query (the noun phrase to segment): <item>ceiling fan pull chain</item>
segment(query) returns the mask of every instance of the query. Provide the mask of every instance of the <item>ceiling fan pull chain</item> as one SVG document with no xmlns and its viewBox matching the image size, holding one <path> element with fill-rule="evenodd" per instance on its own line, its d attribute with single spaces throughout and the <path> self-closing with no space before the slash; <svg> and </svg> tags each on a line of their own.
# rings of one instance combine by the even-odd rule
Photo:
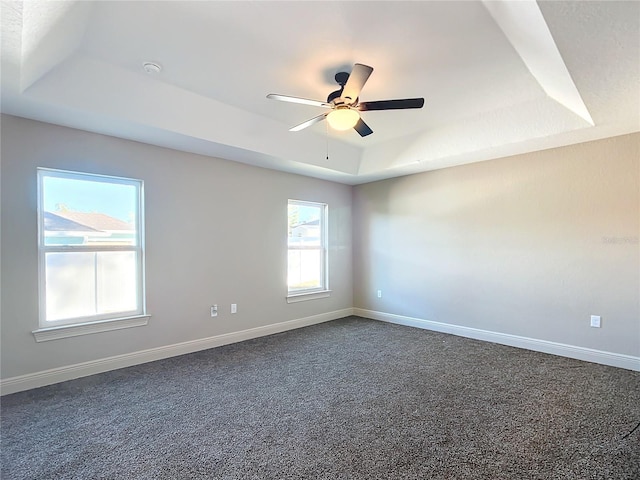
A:
<svg viewBox="0 0 640 480">
<path fill-rule="evenodd" d="M 329 158 L 329 126 L 328 122 L 325 123 L 326 127 L 326 159 L 328 162 Z"/>
</svg>

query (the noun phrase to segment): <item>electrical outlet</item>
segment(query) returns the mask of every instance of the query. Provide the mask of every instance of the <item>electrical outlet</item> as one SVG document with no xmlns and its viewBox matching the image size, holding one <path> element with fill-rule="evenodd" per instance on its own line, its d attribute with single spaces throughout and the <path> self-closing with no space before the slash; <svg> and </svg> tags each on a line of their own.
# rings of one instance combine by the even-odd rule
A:
<svg viewBox="0 0 640 480">
<path fill-rule="evenodd" d="M 237 304 L 231 304 L 231 313 L 233 314 L 237 313 Z"/>
<path fill-rule="evenodd" d="M 377 298 L 382 298 L 382 290 L 377 290 Z"/>
<path fill-rule="evenodd" d="M 601 316 L 591 315 L 590 326 L 596 328 L 600 328 L 601 326 Z"/>
<path fill-rule="evenodd" d="M 218 314 L 218 307 L 216 303 L 215 305 L 211 306 L 211 317 L 216 317 Z"/>
</svg>

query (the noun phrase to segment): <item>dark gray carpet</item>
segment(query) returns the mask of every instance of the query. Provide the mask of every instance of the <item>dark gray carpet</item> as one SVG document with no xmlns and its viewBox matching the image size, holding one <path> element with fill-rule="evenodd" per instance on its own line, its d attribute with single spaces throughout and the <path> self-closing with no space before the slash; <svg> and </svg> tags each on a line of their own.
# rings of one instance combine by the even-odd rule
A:
<svg viewBox="0 0 640 480">
<path fill-rule="evenodd" d="M 640 421 L 640 373 L 431 332 L 352 317 L 324 324 L 6 396 L 2 400 L 2 479 L 557 479 L 640 479 L 640 429 L 625 437 Z"/>
</svg>

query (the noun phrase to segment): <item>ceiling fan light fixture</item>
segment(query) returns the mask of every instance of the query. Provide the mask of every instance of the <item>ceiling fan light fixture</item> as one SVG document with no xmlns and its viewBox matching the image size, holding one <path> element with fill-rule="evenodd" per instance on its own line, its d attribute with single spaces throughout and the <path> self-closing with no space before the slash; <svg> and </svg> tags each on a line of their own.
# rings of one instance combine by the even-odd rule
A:
<svg viewBox="0 0 640 480">
<path fill-rule="evenodd" d="M 326 119 L 331 127 L 336 130 L 341 131 L 347 130 L 353 128 L 358 122 L 360 118 L 359 112 L 348 107 L 343 107 L 341 108 L 336 108 L 328 114 Z"/>
</svg>

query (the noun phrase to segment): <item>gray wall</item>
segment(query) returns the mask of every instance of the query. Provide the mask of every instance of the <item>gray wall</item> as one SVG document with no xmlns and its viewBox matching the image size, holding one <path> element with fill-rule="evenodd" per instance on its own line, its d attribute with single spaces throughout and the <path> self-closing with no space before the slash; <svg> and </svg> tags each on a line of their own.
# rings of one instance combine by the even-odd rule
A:
<svg viewBox="0 0 640 480">
<path fill-rule="evenodd" d="M 638 237 L 640 233 L 640 133 L 552 150 L 419 174 L 353 187 L 244 165 L 3 115 L 1 135 L 2 379 L 80 363 L 354 307 L 636 356 L 640 354 L 640 263 Z M 36 189 L 37 166 L 102 173 L 144 179 L 146 196 L 147 304 L 151 319 L 148 326 L 37 343 L 30 332 L 38 327 Z M 286 304 L 286 202 L 289 197 L 330 203 L 331 298 Z M 602 329 L 589 328 L 589 314 L 602 315 Z M 209 305 L 219 303 L 222 312 L 216 319 L 209 318 Z M 238 303 L 238 314 L 229 314 L 229 303 Z M 352 275 L 352 224 L 354 250 Z"/>
<path fill-rule="evenodd" d="M 354 306 L 358 308 L 636 356 L 640 354 L 640 274 L 639 247 L 640 133 L 524 155 L 440 170 L 354 187 Z M 589 328 L 590 314 L 602 315 L 602 329 Z M 378 289 L 382 290 L 382 299 L 375 296 Z"/>
<path fill-rule="evenodd" d="M 351 187 L 334 183 L 171 150 L 14 117 L 2 116 L 2 158 L 1 221 L 2 243 L 2 333 L 1 337 L 2 379 L 117 355 L 223 334 L 352 307 L 351 206 Z M 37 234 L 36 207 L 36 170 L 40 166 L 144 179 L 145 185 L 147 309 L 152 316 L 147 326 L 37 343 L 31 333 L 38 325 Z M 286 242 L 288 197 L 329 203 L 330 261 L 330 286 L 333 292 L 330 298 L 286 304 Z M 218 303 L 221 312 L 216 319 L 209 316 L 209 306 Z M 230 303 L 238 303 L 238 314 L 230 315 Z"/>
</svg>

